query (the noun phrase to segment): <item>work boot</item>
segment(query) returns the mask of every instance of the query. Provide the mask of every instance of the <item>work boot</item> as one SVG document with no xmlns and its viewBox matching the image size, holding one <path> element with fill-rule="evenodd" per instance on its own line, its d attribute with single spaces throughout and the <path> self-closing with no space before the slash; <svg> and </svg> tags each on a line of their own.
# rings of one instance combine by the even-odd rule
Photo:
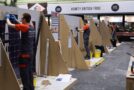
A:
<svg viewBox="0 0 134 90">
<path fill-rule="evenodd" d="M 91 56 L 87 55 L 83 57 L 86 59 L 90 59 L 90 57 Z"/>
</svg>

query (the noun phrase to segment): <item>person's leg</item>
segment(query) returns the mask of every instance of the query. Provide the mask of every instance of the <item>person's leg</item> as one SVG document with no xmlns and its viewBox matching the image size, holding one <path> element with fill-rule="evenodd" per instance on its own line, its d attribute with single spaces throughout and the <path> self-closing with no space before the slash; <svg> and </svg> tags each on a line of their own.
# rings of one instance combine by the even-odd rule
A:
<svg viewBox="0 0 134 90">
<path fill-rule="evenodd" d="M 30 68 L 29 59 L 24 58 L 26 59 L 22 58 L 20 58 L 19 63 L 20 70 L 20 74 L 23 86 L 23 90 L 30 90 L 34 90 L 33 86 L 32 89 L 31 89 L 31 85 L 33 85 L 33 80 L 31 83 L 31 79 L 32 77 L 31 76 L 32 68 Z M 30 73 L 30 71 L 31 71 L 31 72 Z"/>
<path fill-rule="evenodd" d="M 84 30 L 83 37 L 84 43 L 84 47 L 86 51 L 87 55 L 84 57 L 90 59 L 90 51 L 88 46 L 89 40 L 89 32 L 85 31 Z"/>
<path fill-rule="evenodd" d="M 111 39 L 112 46 L 115 46 L 113 44 L 113 40 Z"/>
<path fill-rule="evenodd" d="M 29 85 L 29 79 L 28 74 L 29 72 L 27 68 L 24 68 L 20 67 L 20 74 L 23 86 L 23 90 L 30 90 Z"/>
<path fill-rule="evenodd" d="M 30 79 L 29 77 L 30 81 L 30 90 L 34 90 L 33 79 L 33 75 L 32 70 L 29 71 L 29 75 Z"/>
<path fill-rule="evenodd" d="M 28 67 L 29 71 L 29 80 L 30 84 L 29 82 L 30 86 L 30 90 L 34 90 L 33 79 L 33 72 L 32 68 L 33 64 L 32 65 L 32 60 L 29 60 L 29 66 L 28 64 L 29 68 Z"/>
<path fill-rule="evenodd" d="M 116 47 L 116 40 L 113 41 L 113 46 Z"/>
<path fill-rule="evenodd" d="M 86 52 L 87 53 L 86 58 L 90 59 L 90 50 L 88 46 L 88 39 L 84 39 L 84 45 Z"/>
</svg>

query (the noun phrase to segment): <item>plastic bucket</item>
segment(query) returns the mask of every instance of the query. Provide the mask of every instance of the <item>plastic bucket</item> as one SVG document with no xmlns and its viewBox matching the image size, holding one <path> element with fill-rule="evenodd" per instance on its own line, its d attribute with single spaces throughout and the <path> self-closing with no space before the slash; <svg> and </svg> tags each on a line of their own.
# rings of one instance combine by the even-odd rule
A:
<svg viewBox="0 0 134 90">
<path fill-rule="evenodd" d="M 90 53 L 90 58 L 94 57 L 93 56 L 93 53 L 91 51 Z"/>
<path fill-rule="evenodd" d="M 94 57 L 96 58 L 100 58 L 101 54 L 101 50 L 97 49 L 95 51 Z"/>
<path fill-rule="evenodd" d="M 33 84 L 35 88 L 36 86 L 37 81 L 35 77 L 33 80 Z"/>
</svg>

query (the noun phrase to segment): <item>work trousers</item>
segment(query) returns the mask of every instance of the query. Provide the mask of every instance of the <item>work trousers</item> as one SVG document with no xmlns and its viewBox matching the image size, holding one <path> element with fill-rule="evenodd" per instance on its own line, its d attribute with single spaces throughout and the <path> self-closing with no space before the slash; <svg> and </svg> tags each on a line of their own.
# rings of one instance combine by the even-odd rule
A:
<svg viewBox="0 0 134 90">
<path fill-rule="evenodd" d="M 111 39 L 111 40 L 113 47 L 116 47 L 116 44 L 117 40 L 113 39 Z"/>
<path fill-rule="evenodd" d="M 22 82 L 23 86 L 23 90 L 34 90 L 33 82 L 33 78 L 32 67 L 32 62 L 31 57 L 21 57 L 20 55 L 19 60 L 19 65 L 20 71 L 20 75 Z"/>
<path fill-rule="evenodd" d="M 83 34 L 84 44 L 85 49 L 87 54 L 86 56 L 89 58 L 90 58 L 90 54 L 89 43 L 89 38 L 90 30 L 85 30 Z"/>
</svg>

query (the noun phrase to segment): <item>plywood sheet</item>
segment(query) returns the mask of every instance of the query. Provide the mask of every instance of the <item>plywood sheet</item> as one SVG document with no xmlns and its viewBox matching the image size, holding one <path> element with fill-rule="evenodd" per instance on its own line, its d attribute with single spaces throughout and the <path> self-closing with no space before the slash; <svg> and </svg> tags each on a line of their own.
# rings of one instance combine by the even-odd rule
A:
<svg viewBox="0 0 134 90">
<path fill-rule="evenodd" d="M 68 58 L 69 58 L 68 61 L 68 66 L 72 68 L 76 68 L 75 56 L 74 58 L 73 54 L 74 56 L 74 48 L 72 48 L 72 42 L 73 44 L 72 39 L 73 38 L 75 37 L 72 36 L 72 32 L 69 32 L 69 40 L 68 41 L 70 42 L 67 42 L 71 44 L 69 45 L 68 49 L 69 47 Z"/>
<path fill-rule="evenodd" d="M 81 17 L 79 23 L 80 23 L 79 26 L 79 28 L 82 28 L 84 26 L 84 22 L 83 21 Z"/>
<path fill-rule="evenodd" d="M 62 30 L 62 33 L 61 34 L 67 35 L 65 36 L 67 37 L 62 40 L 62 36 L 61 39 L 61 41 L 62 43 L 62 41 L 66 40 L 67 40 L 67 42 L 69 37 L 67 36 L 69 31 L 70 33 L 69 34 L 71 38 L 71 45 L 72 43 L 71 47 L 72 46 L 69 50 L 68 45 L 68 41 L 67 43 L 66 49 L 67 47 L 68 51 L 68 54 L 69 52 L 68 57 L 69 57 L 67 61 L 66 62 L 68 63 L 69 67 L 73 67 L 79 69 L 88 69 L 88 67 L 85 62 L 82 54 L 77 44 L 76 43 L 75 39 L 71 36 L 73 36 L 72 33 L 70 31 L 69 27 L 66 22 L 63 15 L 61 15 L 60 18 L 61 18 L 60 21 L 61 22 L 60 25 L 60 30 Z M 66 47 L 64 45 L 66 44 L 61 43 L 61 45 L 61 47 Z M 59 35 L 61 36 L 63 35 Z"/>
<path fill-rule="evenodd" d="M 0 68 L 0 90 L 20 90 L 19 84 L 15 75 L 15 73 L 10 62 L 5 50 L 3 45 L 1 45 L 0 49 L 1 47 L 1 61 L 2 59 L 1 63 L 2 61 Z"/>
<path fill-rule="evenodd" d="M 79 45 L 80 50 L 83 50 L 84 48 L 84 47 L 83 34 L 83 32 L 81 31 L 79 33 L 79 38 L 80 39 L 79 42 L 80 40 Z M 84 23 L 81 17 L 80 19 L 80 27 L 82 30 L 83 25 L 84 27 Z"/>
<path fill-rule="evenodd" d="M 41 74 L 45 74 L 44 70 L 45 68 L 45 62 L 46 58 L 45 60 L 46 54 L 46 43 L 48 38 L 49 40 L 50 45 L 49 48 L 48 63 L 48 75 L 54 75 L 54 76 L 59 74 L 62 73 L 68 73 L 68 72 L 65 62 L 64 62 L 62 57 L 60 51 L 59 43 L 55 42 L 55 41 L 49 28 L 49 25 L 48 27 L 46 20 L 45 22 L 45 18 L 43 18 L 43 21 L 41 26 L 40 39 L 40 65 L 41 71 L 40 69 Z"/>
<path fill-rule="evenodd" d="M 60 23 L 59 27 L 60 25 L 59 31 L 60 29 L 60 35 L 61 49 L 63 58 L 67 65 L 68 67 L 70 65 L 69 60 L 69 56 L 68 58 L 69 54 L 68 42 L 69 36 L 69 26 L 68 26 L 66 21 L 65 20 L 64 16 L 62 15 L 60 15 Z"/>
<path fill-rule="evenodd" d="M 90 35 L 89 40 L 90 46 L 92 43 L 92 49 L 94 53 L 95 51 L 95 45 L 102 46 L 103 45 L 102 40 L 102 38 L 99 31 L 98 30 L 93 20 L 91 20 L 90 23 Z"/>
<path fill-rule="evenodd" d="M 102 44 L 102 38 L 99 31 L 98 30 L 93 20 L 91 20 L 90 25 L 90 32 L 91 30 L 90 35 L 90 43 L 91 41 L 94 45 L 98 45 L 101 46 Z"/>
<path fill-rule="evenodd" d="M 102 41 L 104 46 L 112 46 L 110 39 L 111 39 L 111 34 L 109 33 L 109 29 L 107 25 L 106 25 L 104 21 L 100 22 L 99 26 L 99 30 L 102 37 Z"/>
<path fill-rule="evenodd" d="M 77 44 L 74 38 L 72 38 L 72 49 L 75 50 L 71 52 L 73 52 L 73 56 L 75 60 L 75 68 L 78 69 L 88 69 L 88 67 L 85 61 L 84 62 L 84 57 Z"/>
</svg>

